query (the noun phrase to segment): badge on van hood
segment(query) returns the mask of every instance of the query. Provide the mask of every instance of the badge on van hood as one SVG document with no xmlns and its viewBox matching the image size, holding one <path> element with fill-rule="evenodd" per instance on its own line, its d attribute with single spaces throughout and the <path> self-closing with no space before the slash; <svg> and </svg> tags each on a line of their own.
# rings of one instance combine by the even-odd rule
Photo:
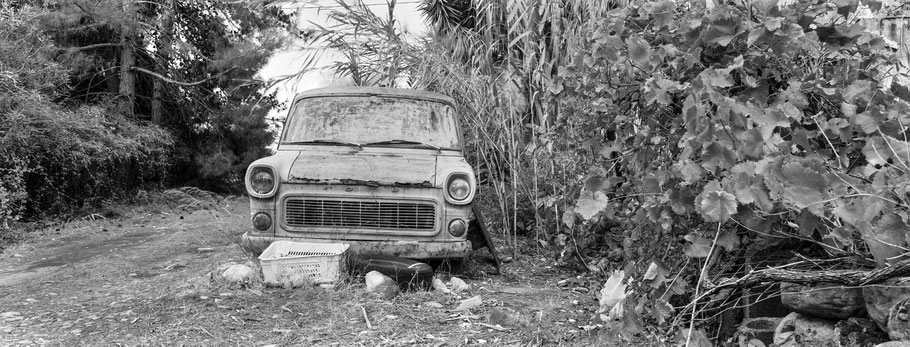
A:
<svg viewBox="0 0 910 347">
<path fill-rule="evenodd" d="M 289 182 L 297 183 L 350 184 L 357 185 L 380 186 L 403 186 L 434 187 L 436 172 L 436 156 L 409 156 L 405 157 L 378 153 L 347 152 L 333 153 L 307 153 L 301 152 L 296 158 L 289 171 Z"/>
</svg>

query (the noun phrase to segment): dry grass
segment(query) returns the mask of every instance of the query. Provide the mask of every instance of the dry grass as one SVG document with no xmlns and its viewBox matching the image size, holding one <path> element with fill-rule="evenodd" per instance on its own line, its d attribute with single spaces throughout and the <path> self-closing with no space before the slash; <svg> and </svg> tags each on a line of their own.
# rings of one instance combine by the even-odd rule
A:
<svg viewBox="0 0 910 347">
<path fill-rule="evenodd" d="M 259 281 L 242 285 L 225 283 L 216 272 L 219 265 L 231 262 L 257 265 L 255 258 L 243 253 L 236 244 L 237 236 L 245 230 L 249 208 L 243 200 L 223 199 L 216 208 L 187 211 L 177 206 L 164 206 L 160 203 L 118 207 L 116 217 L 78 219 L 36 232 L 34 237 L 0 255 L 0 312 L 20 312 L 22 319 L 0 322 L 0 345 L 24 342 L 53 344 L 252 345 L 359 345 L 382 346 L 413 345 L 589 345 L 600 338 L 598 330 L 587 332 L 581 326 L 593 326 L 598 281 L 587 281 L 588 293 L 557 286 L 559 280 L 576 277 L 574 273 L 552 266 L 552 258 L 529 258 L 507 265 L 502 276 L 477 275 L 468 281 L 472 288 L 458 296 L 437 292 L 406 292 L 391 300 L 382 300 L 365 291 L 358 279 L 347 280 L 331 290 L 317 287 L 279 288 L 265 286 Z M 490 321 L 490 313 L 507 308 L 521 317 L 523 323 L 501 327 Z M 453 312 L 462 299 L 480 295 L 484 304 L 465 312 Z M 439 303 L 441 308 L 427 306 L 428 301 Z M 364 320 L 364 310 L 371 326 Z"/>
</svg>

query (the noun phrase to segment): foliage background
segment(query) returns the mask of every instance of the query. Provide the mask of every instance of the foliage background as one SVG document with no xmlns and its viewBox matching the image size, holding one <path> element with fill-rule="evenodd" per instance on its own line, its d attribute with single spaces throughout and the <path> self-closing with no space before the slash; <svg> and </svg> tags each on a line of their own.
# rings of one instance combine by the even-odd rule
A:
<svg viewBox="0 0 910 347">
<path fill-rule="evenodd" d="M 687 339 L 709 335 L 697 328 L 711 328 L 711 338 L 720 337 L 714 317 L 734 305 L 735 292 L 703 298 L 699 292 L 731 277 L 743 276 L 757 253 L 787 250 L 820 260 L 827 268 L 883 267 L 903 259 L 907 242 L 909 157 L 907 69 L 895 54 L 906 47 L 879 34 L 875 14 L 893 14 L 901 4 L 872 1 L 534 1 L 427 1 L 421 7 L 434 29 L 429 39 L 411 43 L 383 25 L 371 25 L 369 10 L 360 1 L 333 14 L 340 24 L 321 33 L 332 47 L 359 59 L 335 66 L 339 75 L 357 75 L 355 83 L 414 86 L 454 96 L 468 130 L 469 156 L 483 183 L 481 200 L 510 241 L 514 256 L 518 256 L 520 234 L 544 250 L 554 249 L 563 262 L 596 272 L 623 267 L 625 273 L 612 275 L 636 294 L 613 301 L 604 309 L 629 306 L 620 317 L 605 314 L 605 320 L 621 318 L 631 334 L 640 330 L 640 322 L 654 323 Z M 356 42 L 388 42 L 365 47 Z"/>
<path fill-rule="evenodd" d="M 250 162 L 268 154 L 274 135 L 265 118 L 269 110 L 277 105 L 272 94 L 265 93 L 267 85 L 255 75 L 274 51 L 283 46 L 289 34 L 290 18 L 267 1 L 235 2 L 183 0 L 138 1 L 84 0 L 0 2 L 0 220 L 4 226 L 15 220 L 72 212 L 86 206 L 99 206 L 107 199 L 132 196 L 140 189 L 189 185 L 222 192 L 240 191 L 243 173 Z"/>
</svg>

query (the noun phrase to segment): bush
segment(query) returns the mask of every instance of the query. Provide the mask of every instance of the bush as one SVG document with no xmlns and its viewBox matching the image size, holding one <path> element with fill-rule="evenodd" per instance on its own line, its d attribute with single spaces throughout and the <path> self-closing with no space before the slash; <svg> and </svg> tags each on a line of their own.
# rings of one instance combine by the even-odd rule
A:
<svg viewBox="0 0 910 347">
<path fill-rule="evenodd" d="M 0 119 L 0 120 L 0 225 L 8 225 L 8 220 L 16 220 L 28 215 L 70 211 L 87 203 L 95 203 L 138 187 L 147 182 L 161 180 L 168 165 L 168 151 L 172 143 L 170 135 L 156 126 L 145 125 L 108 111 L 104 105 L 69 108 L 54 103 L 52 99 L 66 82 L 67 72 L 51 59 L 54 48 L 35 24 L 41 13 L 28 7 L 16 9 L 0 4 Z"/>
</svg>

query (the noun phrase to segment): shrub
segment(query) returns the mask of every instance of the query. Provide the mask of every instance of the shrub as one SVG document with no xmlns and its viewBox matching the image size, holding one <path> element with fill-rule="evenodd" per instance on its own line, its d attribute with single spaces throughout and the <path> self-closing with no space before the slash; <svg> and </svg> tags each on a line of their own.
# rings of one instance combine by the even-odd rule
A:
<svg viewBox="0 0 910 347">
<path fill-rule="evenodd" d="M 0 5 L 0 112 L 0 220 L 2 225 L 27 215 L 70 211 L 87 203 L 94 203 L 138 187 L 146 182 L 160 180 L 168 165 L 168 150 L 172 143 L 170 135 L 157 127 L 143 124 L 111 112 L 104 106 L 65 107 L 54 103 L 52 99 L 66 82 L 67 72 L 49 58 L 55 50 L 36 25 L 41 12 L 28 7 L 15 9 L 6 5 Z"/>
</svg>

